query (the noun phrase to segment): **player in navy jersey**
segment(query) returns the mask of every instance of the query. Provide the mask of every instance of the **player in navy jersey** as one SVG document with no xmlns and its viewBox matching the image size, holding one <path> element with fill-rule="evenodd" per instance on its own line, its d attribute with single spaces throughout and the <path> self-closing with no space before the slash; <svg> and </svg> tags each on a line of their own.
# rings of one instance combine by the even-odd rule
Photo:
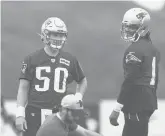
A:
<svg viewBox="0 0 165 136">
<path fill-rule="evenodd" d="M 83 71 L 78 61 L 75 56 L 73 56 L 69 53 L 62 51 L 62 49 L 66 41 L 68 32 L 65 23 L 60 19 L 56 17 L 51 17 L 46 20 L 43 24 L 41 30 L 41 39 L 44 43 L 45 47 L 27 56 L 24 60 L 22 65 L 21 74 L 19 80 L 20 80 L 17 98 L 17 102 L 16 125 L 20 131 L 24 131 L 24 136 L 35 136 L 38 129 L 44 120 L 47 115 L 52 113 L 52 110 L 60 104 L 62 98 L 66 95 L 67 91 L 67 85 L 75 81 L 77 82 L 77 87 L 76 91 L 75 96 L 78 100 L 82 101 L 82 99 L 87 87 L 87 81 Z"/>
<path fill-rule="evenodd" d="M 61 104 L 59 107 L 59 111 L 55 114 L 53 114 L 47 117 L 46 119 L 39 129 L 36 135 L 37 136 L 68 136 L 68 132 L 74 132 L 76 136 L 80 135 L 83 136 L 101 136 L 101 135 L 95 132 L 88 130 L 84 128 L 79 125 L 76 124 L 74 120 L 75 120 L 76 116 L 76 112 L 83 112 L 83 103 L 82 105 L 81 101 L 77 101 L 77 100 L 73 94 L 69 95 L 67 95 L 62 99 Z"/>
<path fill-rule="evenodd" d="M 150 16 L 148 12 L 143 9 L 139 8 L 132 8 L 126 12 L 123 18 L 122 25 L 122 38 L 126 41 L 131 42 L 131 43 L 124 53 L 123 63 L 124 75 L 124 82 L 123 82 L 116 106 L 112 112 L 110 116 L 110 123 L 113 125 L 118 125 L 117 119 L 121 110 L 123 111 L 125 118 L 125 123 L 122 136 L 148 136 L 148 125 L 149 119 L 152 114 L 157 108 L 157 98 L 156 93 L 158 82 L 158 67 L 160 59 L 160 56 L 159 52 L 152 43 L 150 37 L 149 24 L 150 20 Z"/>
</svg>

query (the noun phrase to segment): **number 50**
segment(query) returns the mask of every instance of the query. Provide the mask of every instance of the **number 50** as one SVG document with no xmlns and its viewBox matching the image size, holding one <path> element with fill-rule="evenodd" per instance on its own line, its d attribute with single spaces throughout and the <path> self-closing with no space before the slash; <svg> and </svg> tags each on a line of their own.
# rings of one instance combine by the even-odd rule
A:
<svg viewBox="0 0 165 136">
<path fill-rule="evenodd" d="M 68 70 L 65 68 L 58 67 L 58 68 L 53 69 L 55 70 L 54 73 L 54 91 L 58 92 L 59 93 L 64 93 L 66 90 L 66 81 L 68 77 Z M 48 73 L 52 72 L 51 71 L 51 67 L 47 66 L 43 67 L 36 67 L 36 78 L 39 80 L 44 81 L 43 86 L 44 87 L 40 87 L 40 85 L 35 85 L 35 89 L 38 91 L 48 91 L 50 86 L 50 79 L 48 77 L 42 76 L 41 77 L 41 72 L 44 71 Z M 62 85 L 61 87 L 59 86 Z"/>
</svg>

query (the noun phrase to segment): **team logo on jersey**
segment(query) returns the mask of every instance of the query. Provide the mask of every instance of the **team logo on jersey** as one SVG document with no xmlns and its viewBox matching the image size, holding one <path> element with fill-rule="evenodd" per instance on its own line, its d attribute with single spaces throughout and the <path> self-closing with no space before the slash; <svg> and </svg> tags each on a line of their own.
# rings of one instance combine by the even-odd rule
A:
<svg viewBox="0 0 165 136">
<path fill-rule="evenodd" d="M 23 61 L 22 68 L 21 69 L 22 73 L 26 73 L 25 72 L 27 68 L 27 63 L 26 65 Z"/>
<path fill-rule="evenodd" d="M 68 67 L 70 65 L 70 61 L 63 58 L 60 58 L 60 63 L 63 64 L 67 65 Z"/>
<path fill-rule="evenodd" d="M 134 53 L 136 52 L 129 52 L 126 56 L 126 63 L 133 62 L 141 62 L 141 60 L 137 57 L 136 57 Z"/>
<path fill-rule="evenodd" d="M 51 62 L 54 63 L 55 63 L 56 60 L 55 59 L 51 59 Z"/>
</svg>

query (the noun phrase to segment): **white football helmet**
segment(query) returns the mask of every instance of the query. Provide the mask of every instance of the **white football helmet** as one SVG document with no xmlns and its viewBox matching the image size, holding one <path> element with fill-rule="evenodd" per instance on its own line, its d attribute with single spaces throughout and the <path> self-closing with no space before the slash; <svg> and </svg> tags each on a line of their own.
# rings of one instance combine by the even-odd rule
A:
<svg viewBox="0 0 165 136">
<path fill-rule="evenodd" d="M 41 40 L 46 44 L 50 46 L 54 49 L 61 49 L 64 45 L 67 39 L 67 35 L 68 33 L 67 28 L 64 22 L 60 19 L 56 17 L 52 17 L 48 18 L 42 25 L 41 30 Z"/>
<path fill-rule="evenodd" d="M 126 41 L 135 42 L 139 40 L 139 38 L 145 36 L 149 31 L 150 16 L 148 12 L 146 10 L 139 8 L 132 8 L 128 10 L 124 15 L 122 22 L 121 35 L 122 39 Z"/>
</svg>

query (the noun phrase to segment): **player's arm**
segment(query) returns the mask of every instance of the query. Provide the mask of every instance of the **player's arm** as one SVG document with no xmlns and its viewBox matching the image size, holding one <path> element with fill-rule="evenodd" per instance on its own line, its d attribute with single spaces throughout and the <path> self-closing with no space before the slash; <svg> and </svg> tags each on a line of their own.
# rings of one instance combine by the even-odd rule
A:
<svg viewBox="0 0 165 136">
<path fill-rule="evenodd" d="M 76 93 L 75 95 L 78 97 L 80 97 L 81 100 L 82 98 L 83 97 L 85 92 L 86 92 L 87 88 L 87 80 L 85 76 L 78 84 L 77 82 Z"/>
<path fill-rule="evenodd" d="M 17 96 L 17 103 L 16 120 L 16 126 L 19 131 L 25 131 L 26 128 L 27 130 L 27 124 L 25 118 L 25 108 L 28 102 L 28 97 L 30 86 L 30 82 L 32 79 L 32 71 L 30 63 L 30 59 L 31 58 L 27 57 L 22 64 L 21 72 L 19 80 L 19 84 Z"/>
<path fill-rule="evenodd" d="M 25 112 L 24 114 L 25 110 L 25 107 L 28 102 L 28 95 L 30 86 L 30 82 L 28 80 L 24 79 L 20 79 L 18 91 L 17 98 L 17 107 L 18 107 L 17 111 L 18 111 L 16 116 L 19 117 L 19 116 L 23 116 L 24 118 L 25 114 L 24 116 Z"/>
<path fill-rule="evenodd" d="M 88 130 L 84 128 L 79 125 L 78 124 L 76 131 L 75 129 L 75 133 L 77 133 L 77 135 L 86 136 L 102 136 L 102 135 L 93 131 L 89 130 Z"/>
<path fill-rule="evenodd" d="M 25 131 L 27 128 L 27 123 L 25 119 L 25 109 L 26 105 L 28 102 L 28 95 L 30 86 L 30 82 L 28 80 L 24 79 L 20 79 L 19 87 L 18 89 L 17 100 L 17 104 L 16 119 L 16 128 L 20 131 Z"/>
<path fill-rule="evenodd" d="M 103 136 L 100 134 L 95 132 L 84 128 L 79 125 L 77 125 L 74 121 L 71 125 L 70 123 L 69 130 L 71 134 L 71 136 L 73 132 L 73 135 L 84 136 Z"/>
<path fill-rule="evenodd" d="M 17 110 L 16 117 L 23 116 L 23 117 L 25 116 L 24 113 L 25 107 L 28 101 L 28 95 L 30 87 L 30 82 L 32 79 L 32 75 L 31 70 L 32 72 L 30 61 L 30 57 L 26 57 L 23 62 L 22 65 L 21 72 L 19 80 L 19 84 L 17 98 L 17 108 L 18 108 Z"/>
<path fill-rule="evenodd" d="M 74 79 L 77 83 L 76 92 L 76 94 L 75 94 L 77 98 L 81 100 L 83 97 L 83 96 L 85 93 L 87 89 L 87 80 L 85 76 L 81 66 L 80 67 L 80 63 L 77 61 L 76 57 L 74 61 L 73 60 L 73 65 L 72 74 Z"/>
</svg>

